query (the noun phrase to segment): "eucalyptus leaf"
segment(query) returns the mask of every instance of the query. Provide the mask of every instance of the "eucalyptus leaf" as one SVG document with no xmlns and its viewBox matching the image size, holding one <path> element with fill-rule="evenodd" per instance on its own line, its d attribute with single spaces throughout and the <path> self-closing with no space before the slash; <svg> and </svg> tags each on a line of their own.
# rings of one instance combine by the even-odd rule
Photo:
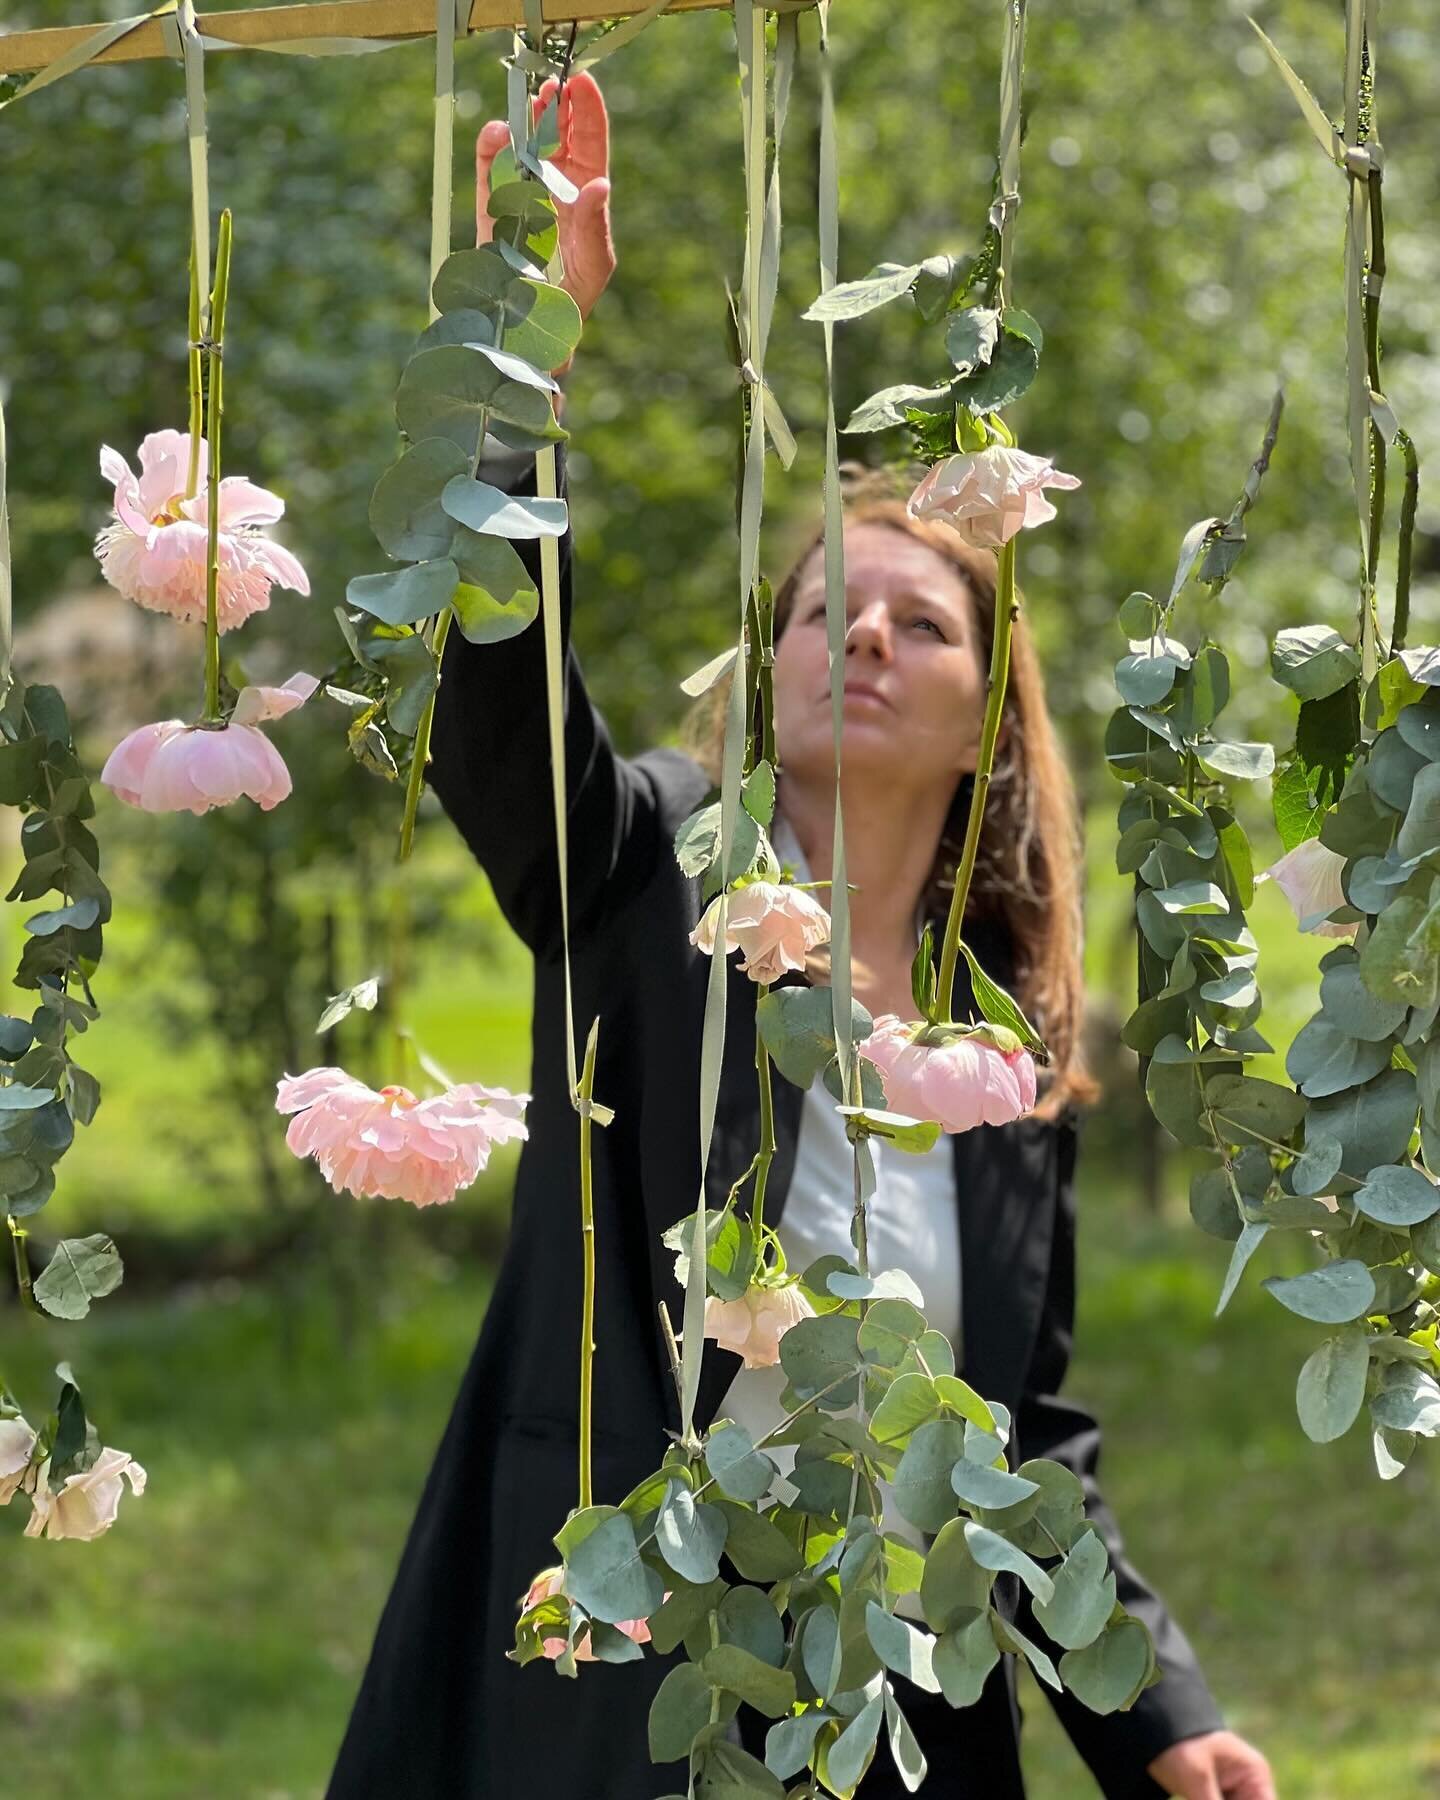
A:
<svg viewBox="0 0 1440 1800">
<path fill-rule="evenodd" d="M 1363 1404 L 1369 1359 L 1368 1342 L 1362 1330 L 1347 1330 L 1325 1340 L 1305 1361 L 1297 1381 L 1297 1412 L 1303 1430 L 1312 1441 L 1325 1444 L 1341 1437 L 1351 1427 Z"/>
<path fill-rule="evenodd" d="M 1116 1578 L 1109 1566 L 1109 1556 L 1103 1541 L 1094 1531 L 1083 1534 L 1068 1552 L 1061 1566 L 1053 1572 L 1054 1594 L 1049 1602 L 1036 1603 L 1036 1617 L 1050 1637 L 1064 1649 L 1081 1649 L 1099 1635 L 1110 1618 L 1116 1599 Z"/>
<path fill-rule="evenodd" d="M 1261 1285 L 1291 1311 L 1305 1318 L 1324 1323 L 1347 1323 L 1362 1317 L 1370 1310 L 1375 1298 L 1375 1281 L 1365 1263 L 1352 1259 L 1336 1261 L 1294 1277 L 1267 1277 Z"/>
<path fill-rule="evenodd" d="M 1067 1650 L 1058 1668 L 1064 1685 L 1090 1710 L 1103 1716 L 1129 1707 L 1147 1681 L 1153 1654 L 1144 1624 L 1133 1618 L 1124 1618 L 1109 1625 L 1100 1636 L 1084 1648 Z"/>
</svg>

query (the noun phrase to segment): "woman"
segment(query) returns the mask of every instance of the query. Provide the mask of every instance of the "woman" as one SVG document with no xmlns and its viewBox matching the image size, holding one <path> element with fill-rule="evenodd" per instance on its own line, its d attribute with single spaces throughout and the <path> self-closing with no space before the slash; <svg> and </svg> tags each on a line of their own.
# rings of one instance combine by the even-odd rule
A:
<svg viewBox="0 0 1440 1800">
<path fill-rule="evenodd" d="M 579 1800 L 640 1800 L 685 1787 L 683 1770 L 649 1763 L 647 1710 L 668 1662 L 585 1666 L 577 1682 L 508 1662 L 518 1595 L 555 1554 L 551 1539 L 576 1499 L 576 1329 L 581 1287 L 576 1119 L 566 1089 L 564 981 L 539 630 L 483 648 L 450 634 L 433 731 L 431 783 L 492 882 L 501 909 L 535 956 L 532 1099 L 516 1187 L 512 1236 L 475 1352 L 427 1482 L 329 1791 L 331 1800 L 489 1800 L 554 1791 Z M 967 934 L 992 974 L 1015 987 L 1055 1050 L 1056 1074 L 1035 1116 L 942 1139 L 923 1172 L 883 1169 L 871 1215 L 946 1314 L 967 1379 L 1014 1414 L 1017 1457 L 1056 1456 L 1085 1479 L 1088 1509 L 1113 1551 L 1121 1600 L 1153 1630 L 1164 1675 L 1127 1713 L 1100 1719 L 1066 1694 L 1050 1698 L 1106 1795 L 1274 1800 L 1263 1757 L 1224 1729 L 1185 1638 L 1129 1563 L 1094 1483 L 1099 1431 L 1085 1413 L 1055 1398 L 1068 1358 L 1073 1314 L 1075 1105 L 1088 1089 L 1078 1062 L 1078 931 L 1066 897 L 1078 883 L 1068 796 L 1032 650 L 1020 634 L 1001 765 Z M 618 1499 L 649 1471 L 678 1421 L 656 1311 L 681 1299 L 660 1233 L 693 1205 L 701 1025 L 708 964 L 688 940 L 699 916 L 699 882 L 682 875 L 670 850 L 677 825 L 708 797 L 711 773 L 677 748 L 618 758 L 569 649 L 573 540 L 559 545 L 564 626 L 571 931 L 577 1028 L 601 1019 L 595 1093 L 617 1116 L 593 1138 L 599 1281 L 593 1480 L 597 1499 Z M 909 971 L 919 918 L 941 916 L 975 766 L 994 593 L 993 565 L 893 502 L 850 508 L 845 531 L 848 624 L 844 756 L 856 995 L 874 1012 L 911 1013 Z M 833 781 L 821 557 L 810 549 L 777 594 L 776 719 L 781 768 L 779 838 L 818 880 L 828 876 Z M 997 1800 L 1022 1797 L 1013 1666 L 1007 1657 L 975 1707 L 960 1714 L 906 1692 L 931 1769 L 925 1792 Z M 592 76 L 578 75 L 561 95 L 559 164 L 582 191 L 560 221 L 567 285 L 587 315 L 611 275 L 605 110 Z M 767 1215 L 794 1246 L 826 1230 L 827 1106 L 780 1080 Z M 724 1067 L 706 1188 L 718 1205 L 757 1143 L 753 984 L 730 962 Z M 697 1423 L 763 1400 L 736 1380 L 739 1358 L 707 1342 Z M 508 133 L 492 120 L 477 144 L 480 234 L 487 236 L 488 165 Z M 535 493 L 534 458 L 489 460 L 485 475 L 518 493 Z M 865 1800 L 902 1792 L 879 1759 L 859 1790 Z"/>
</svg>

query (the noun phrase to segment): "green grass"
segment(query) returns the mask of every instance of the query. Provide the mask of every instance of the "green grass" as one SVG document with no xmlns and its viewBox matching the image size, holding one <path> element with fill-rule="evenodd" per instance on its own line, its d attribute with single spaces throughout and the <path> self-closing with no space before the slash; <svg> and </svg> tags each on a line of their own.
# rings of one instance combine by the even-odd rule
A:
<svg viewBox="0 0 1440 1800">
<path fill-rule="evenodd" d="M 88 1796 L 98 1769 L 125 1800 L 302 1800 L 321 1791 L 412 1512 L 482 1313 L 485 1273 L 426 1253 L 426 1219 L 372 1210 L 359 1226 L 392 1284 L 359 1308 L 365 1322 L 347 1352 L 330 1286 L 316 1273 L 287 1304 L 277 1289 L 228 1283 L 151 1304 L 113 1303 L 89 1325 L 8 1332 L 7 1378 L 47 1388 L 50 1362 L 82 1353 L 100 1423 L 149 1467 L 151 1487 L 95 1545 L 20 1542 L 23 1502 L 1 1517 L 8 1577 L 5 1694 L 0 1733 L 6 1792 Z M 1225 1254 L 1184 1223 L 1138 1222 L 1098 1166 L 1085 1178 L 1081 1326 L 1072 1389 L 1094 1405 L 1106 1427 L 1104 1483 L 1139 1563 L 1161 1586 L 1198 1647 L 1231 1721 L 1271 1755 L 1285 1800 L 1354 1800 L 1433 1793 L 1440 1782 L 1440 1721 L 1433 1674 L 1433 1621 L 1440 1616 L 1440 1568 L 1432 1551 L 1439 1484 L 1426 1448 L 1399 1482 L 1380 1484 L 1360 1434 L 1323 1450 L 1306 1442 L 1293 1416 L 1293 1376 L 1311 1337 L 1248 1282 L 1221 1322 L 1210 1318 Z M 1035 1800 L 1075 1800 L 1096 1791 L 1032 1689 L 1025 1750 Z"/>
</svg>

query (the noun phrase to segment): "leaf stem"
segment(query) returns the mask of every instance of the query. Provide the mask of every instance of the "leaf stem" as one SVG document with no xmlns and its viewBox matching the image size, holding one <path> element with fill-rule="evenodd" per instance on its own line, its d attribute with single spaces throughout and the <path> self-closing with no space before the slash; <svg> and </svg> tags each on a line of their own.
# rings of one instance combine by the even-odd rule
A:
<svg viewBox="0 0 1440 1800">
<path fill-rule="evenodd" d="M 997 564 L 997 585 L 991 661 L 987 681 L 987 702 L 962 855 L 956 874 L 943 942 L 938 989 L 938 1004 L 945 1020 L 953 1019 L 953 989 L 964 911 L 978 855 L 979 840 L 1007 687 L 1013 626 L 1019 610 L 1015 576 L 1016 544 L 1013 538 L 999 549 Z"/>
</svg>

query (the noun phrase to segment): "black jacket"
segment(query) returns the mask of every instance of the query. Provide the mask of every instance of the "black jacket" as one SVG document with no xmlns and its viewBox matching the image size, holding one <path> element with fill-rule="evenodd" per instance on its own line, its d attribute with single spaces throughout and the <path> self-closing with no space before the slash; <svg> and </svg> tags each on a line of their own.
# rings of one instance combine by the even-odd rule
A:
<svg viewBox="0 0 1440 1800">
<path fill-rule="evenodd" d="M 492 883 L 501 910 L 535 957 L 530 1135 L 519 1159 L 511 1235 L 486 1316 L 409 1535 L 328 1792 L 330 1800 L 497 1800 L 552 1788 L 576 1800 L 642 1800 L 684 1788 L 683 1772 L 649 1763 L 646 1715 L 666 1662 L 583 1666 L 578 1681 L 507 1661 L 519 1597 L 536 1571 L 559 1560 L 551 1539 L 577 1498 L 577 1369 L 581 1274 L 576 1116 L 565 1087 L 563 976 L 540 623 L 513 640 L 478 648 L 451 631 L 434 723 L 430 781 Z M 613 1503 L 656 1466 L 677 1415 L 656 1316 L 663 1297 L 678 1321 L 681 1295 L 660 1233 L 693 1207 L 699 1172 L 698 1095 L 701 1022 L 709 962 L 687 942 L 699 913 L 699 882 L 681 874 L 670 848 L 677 825 L 707 797 L 708 780 L 693 760 L 670 748 L 621 759 L 588 697 L 569 637 L 572 537 L 559 545 L 565 628 L 572 948 L 577 1034 L 600 1016 L 595 1094 L 617 1117 L 593 1134 L 598 1266 L 594 1443 L 594 1496 Z M 1159 1795 L 1145 1764 L 1175 1740 L 1217 1727 L 1220 1719 L 1186 1639 L 1122 1552 L 1120 1537 L 1094 1482 L 1100 1435 L 1091 1416 L 1057 1397 L 1070 1355 L 1074 1311 L 1076 1118 L 977 1129 L 953 1138 L 962 1245 L 963 1374 L 982 1394 L 1011 1408 L 1018 1459 L 1055 1456 L 1084 1478 L 1090 1513 L 1113 1550 L 1122 1602 L 1151 1626 L 1165 1677 L 1127 1713 L 1100 1719 L 1068 1695 L 1050 1695 L 1061 1720 L 1108 1797 Z M 724 1067 L 706 1189 L 718 1205 L 759 1141 L 753 1060 L 755 987 L 731 958 Z M 1020 1796 L 1012 1660 L 1005 1658 L 978 1706 L 955 1720 L 997 1750 L 974 1792 L 988 1800 Z M 791 1178 L 803 1093 L 776 1077 L 776 1139 L 767 1211 L 778 1222 Z M 707 1342 L 698 1417 L 712 1418 L 739 1361 Z M 1003 942 L 979 948 L 1005 978 Z M 535 493 L 533 457 L 511 488 Z M 538 577 L 536 546 L 521 550 Z"/>
</svg>

